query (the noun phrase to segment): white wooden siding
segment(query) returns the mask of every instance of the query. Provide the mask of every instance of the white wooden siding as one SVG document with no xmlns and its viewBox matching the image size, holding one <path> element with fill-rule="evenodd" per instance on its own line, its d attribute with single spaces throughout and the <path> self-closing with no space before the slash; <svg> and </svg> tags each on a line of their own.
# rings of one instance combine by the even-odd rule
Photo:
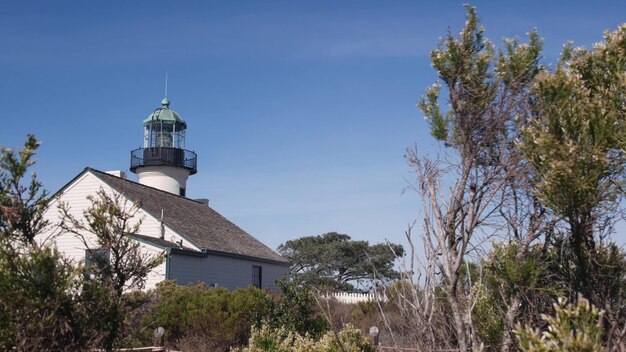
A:
<svg viewBox="0 0 626 352">
<path fill-rule="evenodd" d="M 86 248 L 82 240 L 72 234 L 65 233 L 61 233 L 59 226 L 61 218 L 58 206 L 60 201 L 70 206 L 70 213 L 77 218 L 82 218 L 84 210 L 88 208 L 92 203 L 86 198 L 94 193 L 102 187 L 106 191 L 110 192 L 110 187 L 104 184 L 91 174 L 86 173 L 66 188 L 64 192 L 50 202 L 47 209 L 44 214 L 44 219 L 49 220 L 49 228 L 37 237 L 37 241 L 41 243 L 52 240 L 61 253 L 71 260 L 77 261 L 84 260 Z M 93 243 L 93 237 L 88 234 L 84 234 L 85 239 L 89 242 Z"/>
<path fill-rule="evenodd" d="M 154 289 L 157 284 L 162 281 L 166 278 L 166 260 L 165 256 L 163 262 L 157 267 L 150 272 L 147 276 L 144 288 L 146 290 Z M 148 245 L 142 243 L 142 248 L 145 254 L 152 255 L 165 254 L 163 250 L 159 248 Z"/>
<path fill-rule="evenodd" d="M 65 257 L 77 263 L 84 260 L 86 247 L 81 239 L 75 235 L 61 232 L 59 225 L 61 219 L 58 207 L 60 201 L 69 205 L 71 214 L 77 218 L 82 219 L 84 211 L 92 205 L 87 196 L 94 195 L 101 189 L 111 195 L 116 193 L 112 188 L 91 173 L 87 172 L 69 185 L 65 190 L 49 203 L 48 207 L 44 214 L 44 219 L 48 220 L 50 224 L 46 231 L 36 237 L 37 242 L 42 243 L 51 241 Z M 138 234 L 159 238 L 161 231 L 160 220 L 139 209 L 133 221 L 142 221 Z M 160 266 L 154 269 L 149 275 L 146 282 L 146 289 L 152 288 L 159 282 L 165 279 L 166 266 L 164 261 Z M 166 226 L 164 239 L 174 242 L 183 241 L 183 245 L 192 248 L 198 248 L 177 234 Z M 152 254 L 163 253 L 162 249 L 141 243 L 145 254 Z M 86 240 L 90 248 L 96 248 L 95 236 L 85 232 L 83 236 Z"/>
<path fill-rule="evenodd" d="M 267 263 L 225 256 L 209 255 L 206 258 L 172 254 L 169 259 L 169 279 L 174 280 L 178 283 L 184 285 L 197 282 L 203 282 L 210 286 L 215 284 L 220 287 L 224 287 L 230 290 L 237 288 L 244 288 L 252 284 L 252 266 L 262 266 L 262 288 L 277 289 L 274 281 L 281 278 L 286 275 L 288 271 L 288 267 Z"/>
</svg>

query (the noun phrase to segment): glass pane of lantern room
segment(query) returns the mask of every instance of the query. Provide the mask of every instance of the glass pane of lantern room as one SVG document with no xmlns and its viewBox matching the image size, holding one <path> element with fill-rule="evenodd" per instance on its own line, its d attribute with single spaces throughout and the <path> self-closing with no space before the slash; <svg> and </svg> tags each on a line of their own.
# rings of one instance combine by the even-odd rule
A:
<svg viewBox="0 0 626 352">
<path fill-rule="evenodd" d="M 174 146 L 175 148 L 184 149 L 184 132 L 183 130 L 179 130 L 174 133 Z"/>
<path fill-rule="evenodd" d="M 153 125 L 149 125 L 145 127 L 144 132 L 144 148 L 148 148 L 157 146 L 156 145 L 156 143 L 157 131 L 155 130 Z"/>
<path fill-rule="evenodd" d="M 156 136 L 155 132 L 151 129 L 151 125 L 148 125 L 144 127 L 144 148 L 152 147 Z"/>
<path fill-rule="evenodd" d="M 158 147 L 172 147 L 173 145 L 173 124 L 170 124 L 162 123 L 160 130 L 157 132 L 156 145 Z"/>
</svg>

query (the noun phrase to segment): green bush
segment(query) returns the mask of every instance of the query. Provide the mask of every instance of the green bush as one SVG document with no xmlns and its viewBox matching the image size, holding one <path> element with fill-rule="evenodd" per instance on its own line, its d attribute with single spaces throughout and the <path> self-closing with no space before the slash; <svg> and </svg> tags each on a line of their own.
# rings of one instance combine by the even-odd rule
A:
<svg viewBox="0 0 626 352">
<path fill-rule="evenodd" d="M 92 309 L 98 304 L 96 299 L 103 291 L 96 287 L 87 287 L 80 269 L 63 260 L 57 249 L 35 245 L 21 247 L 17 251 L 2 240 L 0 244 L 0 315 L 0 350 L 65 351 L 79 351 L 95 347 L 106 337 L 101 328 L 102 316 Z"/>
<path fill-rule="evenodd" d="M 35 239 L 38 235 L 42 235 L 50 224 L 43 216 L 49 200 L 46 192 L 34 173 L 29 175 L 28 169 L 35 163 L 34 156 L 40 143 L 30 134 L 23 147 L 16 151 L 0 146 L 0 298 L 0 350 L 39 351 L 82 351 L 100 347 L 111 351 L 118 340 L 121 324 L 130 308 L 121 299 L 124 287 L 141 287 L 149 270 L 159 262 L 160 258 L 155 258 L 148 266 L 141 256 L 134 261 L 127 260 L 131 252 L 127 250 L 113 251 L 124 254 L 124 260 L 115 260 L 116 266 L 114 272 L 123 274 L 117 275 L 116 285 L 102 276 L 87 280 L 84 266 L 65 259 L 57 249 L 50 245 L 41 245 Z M 103 201 L 92 205 L 83 215 L 92 219 L 93 228 L 106 229 L 105 234 L 93 232 L 100 239 L 117 232 L 124 237 L 132 230 L 114 228 L 113 224 L 125 223 L 133 215 Z M 64 233 L 80 235 L 82 220 L 73 218 L 75 226 L 62 226 Z M 115 236 L 108 241 L 109 248 L 128 249 L 119 246 L 130 242 L 117 240 Z M 139 249 L 138 245 L 130 244 L 130 248 Z"/>
<path fill-rule="evenodd" d="M 564 351 L 597 352 L 607 351 L 603 344 L 603 329 L 599 321 L 603 313 L 594 307 L 584 297 L 579 297 L 577 305 L 568 304 L 567 300 L 562 298 L 554 305 L 555 311 L 555 316 L 542 316 L 548 324 L 548 330 L 542 333 L 535 329 L 518 327 L 515 332 L 522 350 L 533 352 L 557 352 Z"/>
<path fill-rule="evenodd" d="M 339 352 L 343 351 L 350 352 L 374 352 L 375 349 L 367 338 L 363 336 L 360 330 L 350 325 L 348 325 L 339 332 L 337 336 L 331 331 L 327 332 L 320 340 L 317 346 L 320 352 Z"/>
<path fill-rule="evenodd" d="M 155 293 L 157 302 L 153 308 L 148 318 L 144 321 L 144 325 L 154 327 L 161 326 L 165 328 L 166 334 L 166 340 L 171 342 L 179 348 L 190 340 L 200 343 L 207 350 L 214 351 L 227 350 L 231 347 L 245 344 L 249 336 L 251 326 L 259 325 L 264 318 L 268 316 L 271 309 L 272 303 L 269 297 L 264 291 L 251 287 L 244 289 L 238 289 L 231 292 L 224 288 L 210 288 L 201 284 L 190 286 L 181 286 L 171 282 L 163 282 L 158 285 Z"/>
<path fill-rule="evenodd" d="M 487 290 L 485 286 L 478 283 L 472 288 L 472 294 L 475 298 L 475 304 L 472 312 L 475 330 L 481 341 L 487 346 L 494 350 L 496 346 L 500 345 L 504 329 L 504 323 L 500 312 L 498 309 L 498 303 L 491 292 Z"/>
<path fill-rule="evenodd" d="M 271 326 L 275 328 L 282 327 L 288 331 L 292 331 L 303 335 L 308 334 L 314 337 L 318 337 L 328 330 L 328 325 L 325 319 L 318 314 L 316 304 L 311 292 L 307 286 L 296 280 L 289 281 L 285 280 L 276 281 L 280 289 L 280 293 L 275 296 L 274 304 L 274 308 L 270 318 Z"/>
<path fill-rule="evenodd" d="M 260 329 L 253 328 L 249 341 L 247 346 L 234 351 L 243 352 L 258 352 L 262 351 L 283 352 L 297 352 L 314 351 L 314 341 L 308 337 L 304 337 L 295 332 L 290 331 L 283 327 L 273 328 L 269 324 L 264 324 Z"/>
<path fill-rule="evenodd" d="M 149 346 L 152 344 L 154 330 L 158 326 L 144 325 L 144 322 L 148 320 L 147 318 L 151 313 L 153 308 L 156 304 L 155 293 L 153 289 L 148 291 L 133 291 L 123 294 L 123 305 L 128 308 L 129 314 L 126 315 L 123 325 L 122 332 L 118 346 L 126 348 L 135 348 Z"/>
<path fill-rule="evenodd" d="M 289 331 L 283 328 L 273 328 L 265 324 L 259 328 L 253 328 L 250 339 L 246 347 L 236 350 L 238 352 L 339 352 L 343 351 L 350 352 L 374 352 L 375 348 L 371 344 L 368 339 L 363 336 L 359 330 L 349 324 L 336 334 L 332 331 L 327 331 L 318 341 L 308 335 L 303 336 L 292 331 Z"/>
</svg>

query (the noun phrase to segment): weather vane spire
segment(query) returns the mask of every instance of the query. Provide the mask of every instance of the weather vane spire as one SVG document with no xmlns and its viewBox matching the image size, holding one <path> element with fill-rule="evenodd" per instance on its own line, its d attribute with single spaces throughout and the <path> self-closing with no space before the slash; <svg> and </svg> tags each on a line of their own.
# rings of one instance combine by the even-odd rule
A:
<svg viewBox="0 0 626 352">
<path fill-rule="evenodd" d="M 167 98 L 168 92 L 168 73 L 166 70 L 165 81 L 165 98 Z"/>
</svg>

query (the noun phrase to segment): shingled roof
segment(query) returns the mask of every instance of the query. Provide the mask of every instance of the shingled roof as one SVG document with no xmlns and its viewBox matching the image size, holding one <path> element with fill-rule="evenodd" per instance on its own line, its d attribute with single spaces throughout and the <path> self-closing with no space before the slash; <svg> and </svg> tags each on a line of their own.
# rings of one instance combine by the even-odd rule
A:
<svg viewBox="0 0 626 352">
<path fill-rule="evenodd" d="M 229 255 L 272 262 L 283 265 L 288 265 L 288 261 L 284 258 L 228 220 L 204 203 L 190 199 L 124 179 L 90 168 L 86 168 L 85 172 L 89 171 L 94 175 L 130 200 L 141 205 L 141 209 L 160 220 L 162 209 L 164 224 L 200 248 L 209 253 Z"/>
</svg>

